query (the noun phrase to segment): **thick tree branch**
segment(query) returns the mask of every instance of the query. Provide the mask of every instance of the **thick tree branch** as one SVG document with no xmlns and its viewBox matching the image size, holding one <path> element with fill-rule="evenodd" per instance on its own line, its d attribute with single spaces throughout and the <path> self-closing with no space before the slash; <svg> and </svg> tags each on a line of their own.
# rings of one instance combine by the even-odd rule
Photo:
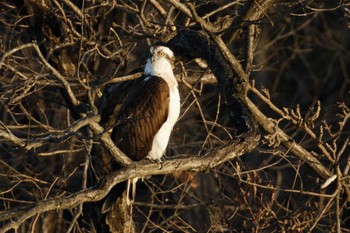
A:
<svg viewBox="0 0 350 233">
<path fill-rule="evenodd" d="M 42 213 L 53 210 L 66 209 L 70 209 L 84 202 L 93 202 L 102 200 L 115 185 L 125 180 L 137 177 L 145 177 L 155 175 L 169 174 L 175 171 L 196 171 L 196 172 L 209 170 L 227 161 L 238 157 L 252 150 L 258 145 L 260 137 L 257 135 L 248 135 L 250 136 L 238 138 L 229 145 L 219 149 L 215 149 L 211 151 L 206 155 L 201 157 L 195 156 L 165 161 L 161 169 L 158 164 L 148 161 L 141 161 L 130 165 L 113 173 L 106 178 L 106 182 L 101 187 L 82 191 L 63 198 L 58 198 L 41 201 L 33 206 L 16 208 L 0 211 L 0 221 L 10 220 L 8 219 L 16 218 L 3 226 L 0 230 L 0 233 L 6 232 L 11 229 L 16 229 L 25 221 L 29 218 Z"/>
<path fill-rule="evenodd" d="M 296 142 L 291 138 L 282 130 L 269 118 L 264 115 L 251 100 L 247 97 L 244 102 L 249 109 L 252 113 L 260 126 L 264 128 L 268 133 L 273 134 L 278 138 L 285 148 L 297 157 L 308 164 L 318 175 L 325 179 L 327 179 L 333 175 L 327 168 L 308 151 Z"/>
<path fill-rule="evenodd" d="M 331 172 L 320 163 L 312 154 L 295 142 L 277 126 L 262 113 L 256 106 L 246 95 L 244 92 L 238 91 L 237 97 L 242 101 L 256 119 L 259 125 L 263 127 L 267 132 L 272 133 L 277 132 L 281 139 L 282 144 L 296 156 L 304 161 L 317 172 L 317 174 L 326 179 L 332 176 Z M 243 89 L 248 90 L 248 77 L 239 61 L 235 58 L 221 38 L 221 37 L 212 32 L 211 29 L 204 20 L 197 15 L 193 5 L 189 4 L 191 14 L 191 18 L 198 22 L 215 43 L 218 49 L 232 69 L 238 75 L 239 83 L 243 83 L 244 85 L 239 84 L 239 86 L 245 88 Z M 256 20 L 264 14 L 267 8 L 274 1 L 267 1 L 263 2 L 259 1 L 251 5 L 251 8 L 246 10 L 247 14 L 244 16 L 244 20 Z M 197 52 L 198 56 L 207 59 L 207 61 L 214 73 L 216 69 L 221 71 L 216 73 L 216 76 L 221 84 L 227 87 L 224 80 L 230 78 L 234 78 L 226 74 L 230 74 L 228 67 L 221 63 L 217 68 L 217 64 L 213 64 L 210 60 L 208 61 L 208 57 L 203 56 L 203 52 Z M 173 5 L 187 14 L 189 9 L 185 10 L 185 5 L 181 5 L 175 1 L 171 1 Z M 214 55 L 218 61 L 219 60 L 217 56 Z M 225 75 L 227 77 L 219 77 Z"/>
</svg>

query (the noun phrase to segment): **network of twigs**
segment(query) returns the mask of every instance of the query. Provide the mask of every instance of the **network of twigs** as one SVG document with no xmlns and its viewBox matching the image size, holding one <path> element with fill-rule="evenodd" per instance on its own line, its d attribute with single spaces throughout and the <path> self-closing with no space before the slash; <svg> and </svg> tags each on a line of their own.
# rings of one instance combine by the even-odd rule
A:
<svg viewBox="0 0 350 233">
<path fill-rule="evenodd" d="M 244 1 L 197 1 L 159 0 L 137 1 L 107 1 L 31 0 L 0 3 L 0 233 L 13 229 L 19 232 L 94 232 L 93 222 L 84 208 L 86 203 L 101 201 L 114 185 L 133 177 L 153 176 L 138 186 L 137 198 L 133 205 L 133 219 L 138 232 L 349 232 L 350 218 L 350 135 L 349 131 L 350 105 L 350 58 L 349 47 L 350 3 L 316 3 L 305 1 L 272 1 L 268 0 Z M 175 72 L 179 82 L 181 94 L 181 116 L 173 131 L 163 168 L 150 162 L 133 163 L 116 148 L 108 133 L 99 123 L 99 104 L 105 88 L 116 83 L 138 78 L 147 57 L 147 49 L 151 44 L 161 41 L 166 43 L 183 29 L 195 31 L 219 51 L 223 60 L 232 71 L 233 76 L 218 82 L 218 77 L 208 64 L 185 54 L 179 54 Z M 228 85 L 235 85 L 235 92 L 231 94 L 244 105 L 258 130 L 237 136 L 237 125 L 229 120 L 230 109 L 225 108 L 226 98 L 222 93 Z M 90 179 L 96 171 L 91 159 L 95 146 L 103 146 L 124 167 L 93 183 Z"/>
</svg>

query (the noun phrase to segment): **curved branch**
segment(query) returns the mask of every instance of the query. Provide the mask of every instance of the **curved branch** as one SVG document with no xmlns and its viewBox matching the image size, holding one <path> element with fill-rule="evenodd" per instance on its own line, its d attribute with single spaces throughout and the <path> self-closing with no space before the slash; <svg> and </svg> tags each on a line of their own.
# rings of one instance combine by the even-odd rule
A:
<svg viewBox="0 0 350 233">
<path fill-rule="evenodd" d="M 72 136 L 77 134 L 76 132 L 83 127 L 90 124 L 92 122 L 97 122 L 101 119 L 99 115 L 94 115 L 92 116 L 88 116 L 80 119 L 75 122 L 68 128 L 60 133 L 52 134 L 42 138 L 38 138 L 30 142 L 29 143 L 27 139 L 20 138 L 14 135 L 10 130 L 2 129 L 0 127 L 0 138 L 3 138 L 17 146 L 22 148 L 27 151 L 33 149 L 44 146 L 48 143 L 56 142 L 60 142 L 66 140 Z"/>
<path fill-rule="evenodd" d="M 125 165 L 133 163 L 119 148 L 117 148 L 107 132 L 105 132 L 104 128 L 97 123 L 100 119 L 100 115 L 92 115 L 94 116 L 89 116 L 76 121 L 67 129 L 61 133 L 53 134 L 43 138 L 36 139 L 28 143 L 26 139 L 23 139 L 13 135 L 11 131 L 4 129 L 0 129 L 0 138 L 4 138 L 4 139 L 25 150 L 29 150 L 40 147 L 52 142 L 59 142 L 67 139 L 77 134 L 76 132 L 80 129 L 85 126 L 89 126 L 96 135 L 100 135 L 100 140 L 110 153 L 120 164 Z"/>
<path fill-rule="evenodd" d="M 205 171 L 221 164 L 227 161 L 238 157 L 252 150 L 258 145 L 260 137 L 259 135 L 250 134 L 235 140 L 229 145 L 219 149 L 214 149 L 206 155 L 201 157 L 193 156 L 169 160 L 165 161 L 162 168 L 159 168 L 159 164 L 158 164 L 145 160 L 132 164 L 122 169 L 112 173 L 106 178 L 106 182 L 101 187 L 82 191 L 63 198 L 57 198 L 48 200 L 44 200 L 32 206 L 11 209 L 0 211 L 0 221 L 8 220 L 15 217 L 17 219 L 6 224 L 0 229 L 0 233 L 5 232 L 11 229 L 16 229 L 26 220 L 38 214 L 53 210 L 66 209 L 70 209 L 84 202 L 95 202 L 103 199 L 115 185 L 130 178 L 141 177 L 146 177 L 152 175 L 170 174 L 175 171 Z"/>
<path fill-rule="evenodd" d="M 300 159 L 304 161 L 320 176 L 325 179 L 327 179 L 333 175 L 326 167 L 307 150 L 297 143 L 260 111 L 257 107 L 249 98 L 245 98 L 244 102 L 249 109 L 252 113 L 260 126 L 262 126 L 267 132 L 271 134 L 276 133 L 281 141 L 282 145 L 286 148 L 293 154 Z"/>
<path fill-rule="evenodd" d="M 183 53 L 195 57 L 200 57 L 206 60 L 219 82 L 222 90 L 223 96 L 226 96 L 229 104 L 227 106 L 230 112 L 230 116 L 234 122 L 238 123 L 235 127 L 242 127 L 244 133 L 251 127 L 244 127 L 244 122 L 246 122 L 247 116 L 245 109 L 248 108 L 250 115 L 254 116 L 257 123 L 270 133 L 277 133 L 281 140 L 283 146 L 289 150 L 294 155 L 307 163 L 310 167 L 314 169 L 317 174 L 326 180 L 333 175 L 323 164 L 308 151 L 300 145 L 296 143 L 258 109 L 256 105 L 240 90 L 237 89 L 230 80 L 234 80 L 234 74 L 232 74 L 232 69 L 237 75 L 237 71 L 234 67 L 235 62 L 229 58 L 233 56 L 225 44 L 220 37 L 214 35 L 213 38 L 219 39 L 216 42 L 216 48 L 204 38 L 194 31 L 180 31 L 176 36 L 169 41 L 170 46 L 174 47 L 176 52 L 180 48 Z M 243 83 L 237 82 L 234 84 L 245 87 L 248 91 L 248 83 L 244 84 L 247 77 L 243 70 L 242 66 L 239 62 L 237 65 L 242 69 L 243 75 L 238 78 Z M 221 58 L 221 56 L 225 57 L 225 60 Z"/>
<path fill-rule="evenodd" d="M 90 122 L 89 127 L 90 125 L 91 130 L 96 134 L 101 134 L 101 138 L 100 139 L 103 145 L 110 153 L 115 159 L 117 162 L 123 165 L 127 165 L 132 163 L 133 161 L 120 150 L 114 143 L 110 136 L 107 132 L 105 132 L 104 128 L 97 123 L 95 122 Z"/>
</svg>

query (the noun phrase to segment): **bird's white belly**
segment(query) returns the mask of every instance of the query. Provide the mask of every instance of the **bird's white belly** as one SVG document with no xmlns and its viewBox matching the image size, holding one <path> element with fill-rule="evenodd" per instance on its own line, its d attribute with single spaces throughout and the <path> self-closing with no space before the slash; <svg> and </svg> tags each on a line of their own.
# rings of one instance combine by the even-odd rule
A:
<svg viewBox="0 0 350 233">
<path fill-rule="evenodd" d="M 180 110 L 180 98 L 177 86 L 173 88 L 170 88 L 170 93 L 169 112 L 168 117 L 166 121 L 161 127 L 153 139 L 152 148 L 147 157 L 152 160 L 160 160 L 164 153 L 168 144 L 170 135 L 173 128 L 179 116 Z"/>
</svg>

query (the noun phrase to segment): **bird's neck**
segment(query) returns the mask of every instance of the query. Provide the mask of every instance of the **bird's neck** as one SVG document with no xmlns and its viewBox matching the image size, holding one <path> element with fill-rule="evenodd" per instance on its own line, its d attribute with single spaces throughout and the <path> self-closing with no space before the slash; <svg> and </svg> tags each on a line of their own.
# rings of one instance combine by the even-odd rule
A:
<svg viewBox="0 0 350 233">
<path fill-rule="evenodd" d="M 177 85 L 178 85 L 173 72 L 170 62 L 165 59 L 161 59 L 157 61 L 152 62 L 151 59 L 148 59 L 144 70 L 144 74 L 146 75 L 150 75 L 160 77 L 164 79 L 168 84 L 171 87 L 177 87 Z"/>
</svg>

